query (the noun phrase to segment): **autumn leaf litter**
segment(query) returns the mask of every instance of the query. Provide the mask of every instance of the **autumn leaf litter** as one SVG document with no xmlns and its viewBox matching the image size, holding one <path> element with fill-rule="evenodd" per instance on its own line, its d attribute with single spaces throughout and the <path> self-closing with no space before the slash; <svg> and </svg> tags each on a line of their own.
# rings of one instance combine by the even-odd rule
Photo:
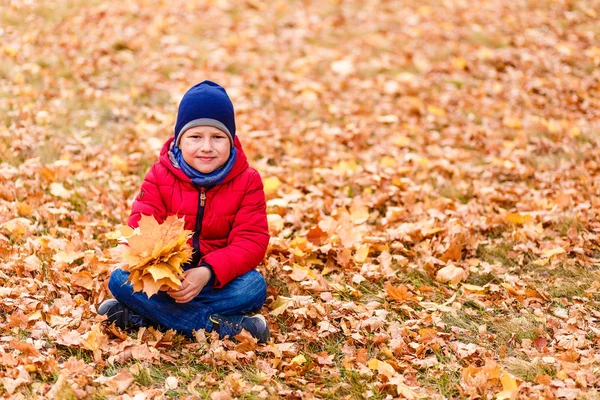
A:
<svg viewBox="0 0 600 400">
<path fill-rule="evenodd" d="M 54 7 L 37 2 L 0 5 L 0 120 L 0 280 L 1 286 L 0 393 L 11 398 L 249 398 L 596 398 L 600 386 L 599 171 L 600 52 L 595 2 L 418 2 L 219 2 L 200 4 L 176 2 L 92 3 L 78 1 Z M 264 178 L 272 240 L 265 261 L 259 268 L 270 285 L 264 310 L 272 330 L 273 342 L 260 346 L 248 335 L 231 342 L 198 331 L 194 340 L 146 327 L 128 335 L 104 324 L 95 307 L 109 296 L 106 284 L 111 271 L 122 259 L 114 252 L 116 227 L 125 222 L 142 179 L 172 129 L 176 103 L 189 83 L 209 77 L 225 85 L 234 101 L 239 130 L 246 154 Z"/>
</svg>

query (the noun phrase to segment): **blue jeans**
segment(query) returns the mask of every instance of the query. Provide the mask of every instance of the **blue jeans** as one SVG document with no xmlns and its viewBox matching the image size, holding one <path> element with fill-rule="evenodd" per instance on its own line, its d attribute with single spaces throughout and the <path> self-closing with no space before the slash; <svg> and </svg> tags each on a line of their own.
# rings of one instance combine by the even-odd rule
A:
<svg viewBox="0 0 600 400">
<path fill-rule="evenodd" d="M 133 292 L 133 287 L 128 280 L 129 272 L 119 269 L 112 271 L 108 286 L 115 299 L 153 324 L 168 329 L 173 329 L 189 335 L 193 335 L 193 330 L 205 329 L 208 333 L 212 331 L 212 323 L 209 318 L 212 315 L 235 315 L 246 314 L 260 309 L 266 300 L 266 281 L 259 272 L 253 270 L 231 281 L 222 288 L 204 287 L 196 297 L 187 303 L 177 303 L 166 292 L 159 292 L 149 298 L 144 292 Z"/>
</svg>

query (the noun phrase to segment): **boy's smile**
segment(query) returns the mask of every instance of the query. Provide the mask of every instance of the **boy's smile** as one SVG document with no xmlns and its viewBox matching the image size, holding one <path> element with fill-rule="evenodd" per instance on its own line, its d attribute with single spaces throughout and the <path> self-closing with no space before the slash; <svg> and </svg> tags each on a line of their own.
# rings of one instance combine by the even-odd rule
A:
<svg viewBox="0 0 600 400">
<path fill-rule="evenodd" d="M 198 171 L 205 174 L 212 172 L 225 164 L 229 157 L 231 150 L 231 146 L 229 138 L 225 133 L 216 127 L 208 126 L 199 126 L 188 129 L 182 136 L 179 145 L 184 159 L 186 163 Z"/>
</svg>

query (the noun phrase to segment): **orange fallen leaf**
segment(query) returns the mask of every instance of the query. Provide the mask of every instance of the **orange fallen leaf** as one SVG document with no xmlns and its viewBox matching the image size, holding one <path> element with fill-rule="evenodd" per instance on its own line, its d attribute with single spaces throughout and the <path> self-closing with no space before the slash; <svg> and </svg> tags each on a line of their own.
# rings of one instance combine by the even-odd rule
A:
<svg viewBox="0 0 600 400">
<path fill-rule="evenodd" d="M 22 353 L 28 356 L 35 357 L 39 357 L 40 355 L 39 351 L 32 345 L 34 344 L 23 342 L 18 340 L 14 340 L 10 342 L 10 346 L 15 349 L 19 350 Z"/>
<path fill-rule="evenodd" d="M 412 300 L 416 297 L 409 291 L 407 286 L 402 284 L 395 287 L 389 283 L 385 284 L 386 293 L 390 298 L 399 302 L 404 302 Z"/>
<path fill-rule="evenodd" d="M 76 285 L 84 288 L 88 290 L 92 290 L 94 286 L 95 281 L 90 272 L 86 271 L 83 271 L 75 273 L 71 276 L 71 282 Z"/>
<path fill-rule="evenodd" d="M 104 344 L 108 343 L 108 337 L 101 331 L 100 324 L 95 324 L 92 329 L 82 337 L 81 344 L 82 347 L 93 352 L 95 362 L 100 362 L 102 358 L 102 353 L 101 349 Z"/>
<path fill-rule="evenodd" d="M 356 358 L 356 362 L 361 364 L 366 365 L 369 359 L 369 357 L 368 352 L 366 348 L 360 348 L 357 353 Z"/>
<path fill-rule="evenodd" d="M 461 244 L 457 241 L 453 241 L 450 245 L 446 251 L 439 257 L 439 259 L 445 262 L 450 261 L 457 261 L 461 259 L 462 257 L 462 248 Z"/>
</svg>

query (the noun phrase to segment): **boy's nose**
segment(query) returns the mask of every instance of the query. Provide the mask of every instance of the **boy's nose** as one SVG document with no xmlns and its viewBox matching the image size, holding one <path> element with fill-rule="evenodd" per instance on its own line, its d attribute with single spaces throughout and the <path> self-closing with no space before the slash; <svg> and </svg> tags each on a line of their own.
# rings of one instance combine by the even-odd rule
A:
<svg viewBox="0 0 600 400">
<path fill-rule="evenodd" d="M 200 149 L 203 151 L 211 151 L 212 147 L 210 141 L 208 140 L 203 140 L 201 143 Z"/>
</svg>

